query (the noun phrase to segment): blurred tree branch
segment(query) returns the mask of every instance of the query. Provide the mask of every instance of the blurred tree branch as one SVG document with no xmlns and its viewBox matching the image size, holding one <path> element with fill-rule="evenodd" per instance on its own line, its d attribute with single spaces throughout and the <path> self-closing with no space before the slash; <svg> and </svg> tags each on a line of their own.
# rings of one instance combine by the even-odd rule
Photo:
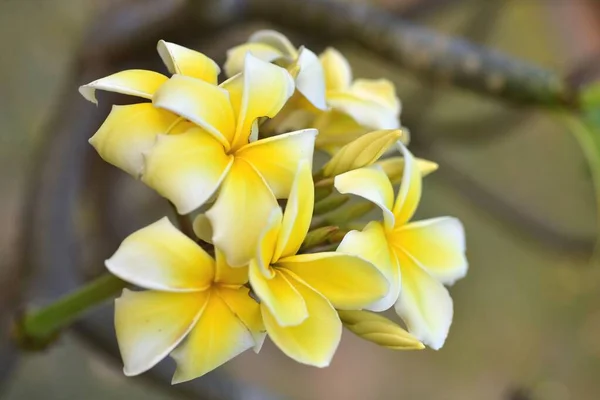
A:
<svg viewBox="0 0 600 400">
<path fill-rule="evenodd" d="M 107 10 L 89 34 L 83 54 L 82 61 L 96 61 L 103 57 L 108 58 L 129 53 L 136 47 L 155 39 L 152 35 L 179 26 L 194 26 L 197 31 L 212 32 L 234 23 L 255 20 L 264 20 L 285 28 L 295 28 L 306 33 L 318 31 L 320 36 L 327 40 L 337 39 L 354 41 L 407 69 L 434 81 L 448 83 L 483 94 L 498 97 L 522 104 L 578 108 L 577 87 L 556 73 L 462 39 L 450 37 L 411 23 L 391 13 L 368 4 L 335 0 L 205 0 L 201 2 L 180 0 L 132 0 L 118 10 Z M 415 5 L 408 8 L 407 13 L 418 13 L 437 4 L 426 0 L 427 7 Z M 115 20 L 129 22 L 114 24 Z M 102 27 L 111 26 L 110 30 Z M 132 15 L 136 18 L 125 18 Z"/>
<path fill-rule="evenodd" d="M 263 19 L 283 26 L 296 27 L 308 32 L 318 30 L 319 34 L 328 38 L 353 39 L 367 48 L 395 61 L 402 67 L 434 80 L 452 84 L 481 93 L 503 98 L 520 103 L 577 108 L 577 90 L 567 80 L 555 73 L 461 39 L 453 38 L 413 24 L 367 4 L 329 0 L 308 0 L 299 2 L 295 0 L 231 0 L 220 3 L 222 7 L 229 7 L 228 12 L 247 18 Z"/>
</svg>

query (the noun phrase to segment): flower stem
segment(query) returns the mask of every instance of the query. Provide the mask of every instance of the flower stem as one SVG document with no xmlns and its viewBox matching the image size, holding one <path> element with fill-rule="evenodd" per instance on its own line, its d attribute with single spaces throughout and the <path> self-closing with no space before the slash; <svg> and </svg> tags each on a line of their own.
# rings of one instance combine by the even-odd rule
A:
<svg viewBox="0 0 600 400">
<path fill-rule="evenodd" d="M 119 293 L 127 284 L 111 274 L 106 273 L 54 302 L 42 308 L 26 312 L 17 322 L 15 326 L 14 336 L 20 346 L 25 349 L 35 350 L 44 348 L 56 338 L 61 330 L 69 325 L 94 307 L 99 305 Z"/>
</svg>

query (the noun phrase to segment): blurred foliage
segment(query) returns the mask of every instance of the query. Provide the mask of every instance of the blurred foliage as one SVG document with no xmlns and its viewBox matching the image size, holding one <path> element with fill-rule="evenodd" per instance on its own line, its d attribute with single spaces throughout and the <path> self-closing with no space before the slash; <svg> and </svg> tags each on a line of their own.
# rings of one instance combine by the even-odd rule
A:
<svg viewBox="0 0 600 400">
<path fill-rule="evenodd" d="M 580 111 L 576 112 L 568 110 L 560 110 L 557 113 L 577 140 L 582 150 L 586 157 L 591 177 L 593 181 L 596 199 L 596 204 L 597 226 L 600 227 L 600 82 L 595 82 L 580 89 L 579 103 Z M 594 258 L 598 260 L 600 248 L 600 233 L 596 239 L 596 244 L 594 254 Z"/>
</svg>

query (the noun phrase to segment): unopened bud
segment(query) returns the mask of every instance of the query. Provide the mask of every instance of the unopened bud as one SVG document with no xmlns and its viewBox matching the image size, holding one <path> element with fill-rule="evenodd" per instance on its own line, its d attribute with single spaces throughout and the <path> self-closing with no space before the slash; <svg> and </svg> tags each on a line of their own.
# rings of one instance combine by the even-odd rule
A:
<svg viewBox="0 0 600 400">
<path fill-rule="evenodd" d="M 330 238 L 332 238 L 340 229 L 336 226 L 325 226 L 320 228 L 315 229 L 308 232 L 301 246 L 301 250 L 309 249 L 329 242 Z"/>
<path fill-rule="evenodd" d="M 334 210 L 338 208 L 350 200 L 350 196 L 347 195 L 333 194 L 315 203 L 313 214 L 316 215 L 320 215 Z"/>
<path fill-rule="evenodd" d="M 325 198 L 331 194 L 333 190 L 333 186 L 332 185 L 322 186 L 315 185 L 315 194 L 314 201 L 317 202 Z"/>
<path fill-rule="evenodd" d="M 396 350 L 418 350 L 426 348 L 421 342 L 408 332 L 397 324 L 390 320 L 378 314 L 366 311 L 346 311 L 338 310 L 340 318 L 345 327 L 358 336 L 364 339 L 384 347 Z"/>
<path fill-rule="evenodd" d="M 338 175 L 348 171 L 371 165 L 375 162 L 395 143 L 403 136 L 403 130 L 377 130 L 365 134 L 342 147 L 324 167 L 323 173 L 325 177 L 330 177 Z"/>
<path fill-rule="evenodd" d="M 362 202 L 360 203 L 354 204 L 344 207 L 333 212 L 325 216 L 325 220 L 328 225 L 346 226 L 349 222 L 353 220 L 361 217 L 371 211 L 376 207 L 373 203 Z"/>
</svg>

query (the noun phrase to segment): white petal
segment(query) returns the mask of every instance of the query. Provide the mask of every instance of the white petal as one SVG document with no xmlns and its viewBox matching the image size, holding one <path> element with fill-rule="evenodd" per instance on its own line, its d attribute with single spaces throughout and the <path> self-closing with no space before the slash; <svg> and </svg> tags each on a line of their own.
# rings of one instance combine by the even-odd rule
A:
<svg viewBox="0 0 600 400">
<path fill-rule="evenodd" d="M 104 263 L 110 272 L 124 280 L 144 288 L 177 292 L 203 290 L 209 287 L 214 277 L 214 260 L 203 249 L 173 226 L 168 219 L 165 217 L 158 221 L 133 233 L 124 240 L 114 255 Z"/>
<path fill-rule="evenodd" d="M 468 264 L 465 255 L 465 238 L 464 229 L 459 219 L 447 217 L 441 217 L 407 224 L 394 231 L 389 237 L 393 246 L 400 248 L 407 253 L 423 268 L 431 275 L 442 283 L 451 285 L 457 280 L 462 278 L 467 274 Z"/>
<path fill-rule="evenodd" d="M 151 99 L 158 88 L 168 80 L 167 77 L 157 72 L 144 70 L 125 70 L 94 81 L 79 88 L 79 91 L 85 99 L 95 104 L 98 104 L 95 94 L 95 90 L 102 90 Z"/>
<path fill-rule="evenodd" d="M 202 80 L 183 75 L 176 74 L 163 84 L 153 97 L 153 102 L 156 107 L 166 109 L 200 126 L 222 143 L 224 147 L 228 150 L 235 131 L 235 118 L 228 91 Z"/>
<path fill-rule="evenodd" d="M 382 209 L 386 228 L 389 229 L 394 226 L 394 216 L 391 210 L 393 203 L 393 188 L 389 179 L 380 167 L 376 166 L 371 166 L 350 171 L 335 177 L 334 184 L 335 188 L 342 194 L 353 194 L 364 198 L 374 203 Z"/>
<path fill-rule="evenodd" d="M 144 166 L 144 159 L 143 154 L 153 147 L 159 134 L 166 134 L 171 127 L 175 124 L 179 117 L 167 111 L 156 108 L 149 102 L 129 105 L 119 106 L 113 106 L 109 115 L 97 132 L 89 141 L 103 159 L 109 163 L 118 167 L 135 177 L 139 178 Z"/>
<path fill-rule="evenodd" d="M 248 349 L 253 347 L 254 343 L 253 338 L 249 330 L 227 305 L 223 299 L 213 290 L 205 309 L 184 343 L 171 353 L 177 364 L 177 368 L 172 383 L 180 383 L 199 377 L 216 368 Z"/>
<path fill-rule="evenodd" d="M 209 134 L 198 127 L 195 127 L 182 134 L 174 135 L 160 135 L 155 145 L 146 156 L 146 168 L 142 178 L 144 182 L 173 203 L 180 214 L 187 214 L 204 204 L 215 192 L 227 174 L 233 162 L 233 157 L 226 154 L 222 144 Z"/>
<path fill-rule="evenodd" d="M 327 110 L 327 106 L 325 96 L 325 81 L 323 68 L 317 56 L 311 51 L 302 47 L 296 64 L 301 68 L 296 79 L 296 86 L 298 90 L 312 105 L 321 110 Z"/>
<path fill-rule="evenodd" d="M 329 47 L 319 56 L 325 73 L 327 90 L 330 91 L 336 91 L 345 90 L 349 88 L 352 81 L 352 73 L 350 65 L 345 57 L 340 52 L 333 48 Z"/>
<path fill-rule="evenodd" d="M 217 84 L 217 78 L 220 72 L 220 69 L 217 63 L 205 55 L 201 53 L 176 44 L 160 40 L 157 45 L 157 50 L 161 58 L 171 74 L 180 74 L 203 80 L 213 84 Z"/>
<path fill-rule="evenodd" d="M 392 210 L 395 217 L 395 225 L 399 227 L 407 223 L 413 216 L 417 208 L 420 201 L 422 190 L 422 176 L 413 156 L 407 148 L 401 143 L 397 141 L 397 146 L 402 153 L 405 161 L 402 180 L 399 188 L 397 197 Z"/>
<path fill-rule="evenodd" d="M 273 210 L 279 207 L 273 194 L 257 171 L 245 161 L 236 157 L 235 161 L 222 185 L 216 201 L 213 206 L 205 215 L 210 219 L 213 230 L 213 244 L 224 252 L 230 265 L 235 267 L 247 265 L 251 259 L 256 256 L 256 250 L 259 238 L 264 229 Z"/>
<path fill-rule="evenodd" d="M 358 255 L 371 262 L 387 279 L 389 286 L 386 296 L 379 300 L 365 307 L 365 309 L 376 311 L 384 311 L 390 308 L 397 300 L 399 296 L 401 288 L 401 274 L 397 259 L 390 247 L 388 243 L 385 230 L 382 223 L 377 221 L 373 221 L 366 226 L 362 232 L 358 231 L 350 231 L 343 239 L 336 251 L 348 254 Z"/>
<path fill-rule="evenodd" d="M 315 137 L 318 132 L 314 129 L 306 129 L 255 141 L 241 148 L 236 154 L 236 158 L 243 159 L 253 166 L 265 180 L 277 198 L 287 198 L 290 193 L 299 164 L 305 162 L 312 166 Z"/>
<path fill-rule="evenodd" d="M 286 36 L 276 31 L 272 30 L 259 30 L 251 35 L 248 40 L 249 43 L 261 43 L 266 44 L 276 49 L 284 55 L 293 58 L 297 58 L 297 53 L 296 49 Z"/>
<path fill-rule="evenodd" d="M 118 344 L 124 363 L 124 373 L 128 376 L 138 375 L 150 369 L 164 358 L 175 348 L 194 326 L 200 316 L 208 298 L 207 292 L 181 293 L 173 293 L 153 291 L 134 292 L 125 289 L 121 297 L 115 300 L 115 327 Z"/>
<path fill-rule="evenodd" d="M 453 317 L 453 303 L 447 289 L 438 281 L 417 265 L 412 258 L 398 250 L 397 254 L 401 268 L 402 278 L 402 290 L 395 306 L 396 311 L 406 324 L 409 332 L 434 350 L 440 349 L 446 340 Z"/>
</svg>

